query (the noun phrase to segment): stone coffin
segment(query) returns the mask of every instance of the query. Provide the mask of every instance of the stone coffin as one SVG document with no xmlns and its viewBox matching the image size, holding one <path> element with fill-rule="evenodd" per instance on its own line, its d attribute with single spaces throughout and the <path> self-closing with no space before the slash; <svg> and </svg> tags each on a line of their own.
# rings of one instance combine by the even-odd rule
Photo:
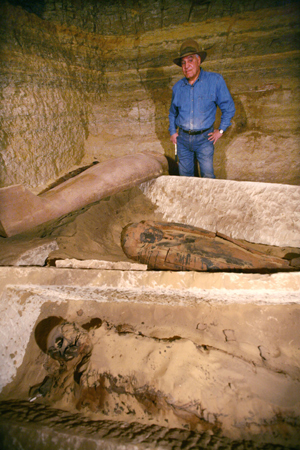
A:
<svg viewBox="0 0 300 450">
<path fill-rule="evenodd" d="M 130 155 L 106 161 L 89 168 L 82 173 L 68 180 L 56 187 L 38 196 L 22 186 L 18 185 L 0 189 L 0 236 L 9 237 L 30 230 L 37 226 L 63 216 L 71 212 L 76 211 L 105 197 L 129 188 L 156 177 L 162 175 L 166 167 L 166 160 L 164 156 L 159 154 L 141 154 Z"/>
<path fill-rule="evenodd" d="M 118 432 L 123 444 L 126 430 L 131 434 L 135 428 L 133 422 L 139 422 L 140 430 L 147 426 L 147 437 L 137 436 L 130 439 L 131 448 L 181 448 L 187 440 L 193 439 L 195 449 L 205 447 L 202 438 L 215 444 L 220 437 L 229 449 L 244 444 L 252 448 L 264 448 L 266 444 L 294 448 L 298 445 L 300 409 L 299 360 L 300 272 L 284 272 L 267 274 L 182 271 L 105 270 L 44 267 L 0 267 L 0 317 L 2 337 L 0 348 L 3 362 L 0 372 L 1 402 L 0 438 L 5 435 L 8 450 L 13 441 L 22 442 L 37 441 L 41 448 L 46 448 L 44 431 L 47 426 L 49 440 L 59 440 L 67 448 L 68 432 L 72 432 L 73 439 L 82 432 L 99 442 L 103 435 L 114 437 Z M 204 228 L 211 232 L 228 234 L 232 238 L 281 245 L 296 245 L 299 241 L 299 187 L 170 177 L 160 177 L 141 186 L 145 196 L 151 199 L 163 220 L 180 222 Z M 63 371 L 57 379 L 60 397 L 31 396 L 31 388 L 43 382 L 53 364 L 37 337 L 36 330 L 52 316 L 85 328 L 89 324 L 93 348 L 89 364 L 80 379 L 77 371 Z M 169 445 L 163 438 L 169 432 L 178 436 L 178 441 Z M 20 422 L 25 415 L 30 420 L 26 429 Z M 160 432 L 159 439 L 149 433 L 149 427 Z M 112 419 L 119 426 L 108 434 Z M 85 386 L 92 389 L 92 396 L 84 396 Z M 69 389 L 65 391 L 64 378 L 66 374 Z M 88 430 L 74 420 L 79 417 Z M 93 327 L 102 322 L 110 327 Z M 101 404 L 101 392 L 105 395 L 105 402 Z M 81 401 L 78 411 L 78 388 Z M 95 391 L 93 382 L 101 388 Z"/>
</svg>

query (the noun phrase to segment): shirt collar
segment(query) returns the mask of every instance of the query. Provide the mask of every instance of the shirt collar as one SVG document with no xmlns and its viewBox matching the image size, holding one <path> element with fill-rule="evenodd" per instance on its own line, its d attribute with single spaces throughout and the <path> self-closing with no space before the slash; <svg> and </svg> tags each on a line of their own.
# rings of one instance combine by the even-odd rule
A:
<svg viewBox="0 0 300 450">
<path fill-rule="evenodd" d="M 200 72 L 200 73 L 197 79 L 193 85 L 193 86 L 199 81 L 200 81 L 203 76 L 203 73 L 204 71 L 201 67 Z M 187 78 L 182 79 L 184 80 L 185 85 L 189 85 L 189 83 L 187 79 Z"/>
</svg>

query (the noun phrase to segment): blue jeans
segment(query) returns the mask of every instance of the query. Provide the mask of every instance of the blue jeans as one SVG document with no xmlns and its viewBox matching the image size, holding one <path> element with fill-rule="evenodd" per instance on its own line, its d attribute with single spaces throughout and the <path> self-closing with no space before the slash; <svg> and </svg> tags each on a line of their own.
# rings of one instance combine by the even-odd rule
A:
<svg viewBox="0 0 300 450">
<path fill-rule="evenodd" d="M 193 177 L 195 168 L 194 163 L 196 157 L 199 163 L 201 176 L 203 178 L 215 178 L 213 167 L 214 144 L 208 140 L 208 134 L 214 131 L 214 127 L 213 126 L 202 134 L 196 135 L 190 135 L 179 129 L 179 134 L 177 138 L 177 150 L 179 162 L 179 174 L 182 176 L 186 176 Z"/>
</svg>

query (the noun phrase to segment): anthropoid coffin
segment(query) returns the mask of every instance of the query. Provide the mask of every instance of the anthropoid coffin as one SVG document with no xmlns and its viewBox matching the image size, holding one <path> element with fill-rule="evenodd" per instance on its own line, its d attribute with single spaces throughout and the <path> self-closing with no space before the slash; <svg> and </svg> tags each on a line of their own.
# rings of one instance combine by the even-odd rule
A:
<svg viewBox="0 0 300 450">
<path fill-rule="evenodd" d="M 246 271 L 250 272 L 268 270 L 293 270 L 287 260 L 265 254 L 253 249 L 242 243 L 227 236 L 184 224 L 147 221 L 142 221 L 138 223 L 129 224 L 122 230 L 121 243 L 123 250 L 127 257 L 143 264 L 147 264 L 149 269 L 180 271 Z"/>
</svg>

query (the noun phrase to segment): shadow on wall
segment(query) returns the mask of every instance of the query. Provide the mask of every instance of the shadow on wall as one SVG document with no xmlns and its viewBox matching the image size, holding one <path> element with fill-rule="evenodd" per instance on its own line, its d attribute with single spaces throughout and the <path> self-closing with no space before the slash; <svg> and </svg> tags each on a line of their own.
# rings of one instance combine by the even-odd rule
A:
<svg viewBox="0 0 300 450">
<path fill-rule="evenodd" d="M 169 127 L 169 122 L 168 118 L 170 105 L 172 96 L 172 90 L 171 79 L 165 73 L 163 69 L 159 68 L 152 68 L 147 70 L 146 77 L 142 82 L 145 88 L 149 94 L 155 106 L 155 132 L 164 150 L 165 155 L 168 161 L 169 175 L 179 175 L 178 169 L 178 165 L 175 161 L 175 150 L 173 144 L 171 143 L 168 129 Z"/>
<path fill-rule="evenodd" d="M 45 10 L 45 0 L 33 1 L 35 0 L 9 0 L 9 3 L 14 6 L 20 6 L 29 13 L 34 14 L 41 18 L 43 17 L 43 14 Z"/>
<path fill-rule="evenodd" d="M 214 167 L 216 178 L 221 179 L 230 179 L 227 168 L 230 163 L 228 156 L 228 152 L 233 142 L 236 137 L 241 135 L 246 132 L 248 127 L 246 111 L 240 98 L 238 95 L 232 95 L 236 108 L 236 112 L 231 122 L 232 124 L 226 131 L 222 137 L 217 143 L 215 147 L 214 160 Z M 219 126 L 221 118 L 221 112 L 218 107 L 216 116 L 215 127 Z M 226 82 L 231 93 L 233 93 L 229 83 Z M 247 151 L 245 148 L 245 152 Z"/>
</svg>

